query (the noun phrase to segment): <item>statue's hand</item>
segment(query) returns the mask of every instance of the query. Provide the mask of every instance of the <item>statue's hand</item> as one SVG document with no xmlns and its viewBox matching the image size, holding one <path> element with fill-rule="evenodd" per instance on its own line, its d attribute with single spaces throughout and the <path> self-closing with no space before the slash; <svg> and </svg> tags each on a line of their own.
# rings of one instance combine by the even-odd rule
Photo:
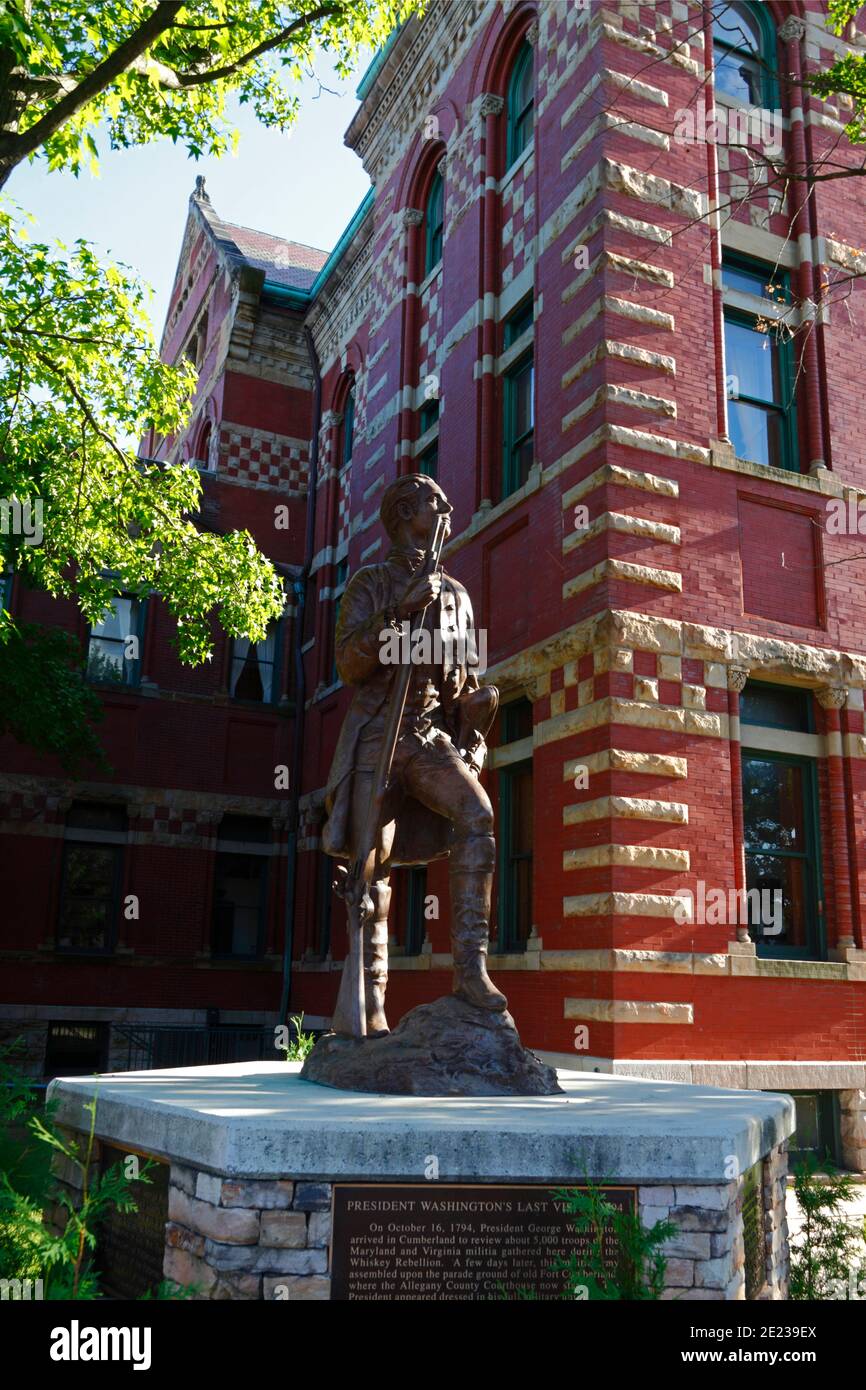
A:
<svg viewBox="0 0 866 1390">
<path fill-rule="evenodd" d="M 397 608 L 398 618 L 403 619 L 425 608 L 438 597 L 441 589 L 441 574 L 436 571 L 428 575 L 420 575 L 412 581 Z"/>
</svg>

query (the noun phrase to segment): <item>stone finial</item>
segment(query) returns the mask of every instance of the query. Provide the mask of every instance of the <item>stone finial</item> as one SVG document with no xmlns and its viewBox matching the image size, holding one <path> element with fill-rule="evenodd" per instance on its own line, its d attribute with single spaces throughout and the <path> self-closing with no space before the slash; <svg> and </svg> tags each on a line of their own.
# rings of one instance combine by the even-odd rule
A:
<svg viewBox="0 0 866 1390">
<path fill-rule="evenodd" d="M 504 97 L 493 94 L 486 94 L 482 96 L 479 106 L 479 114 L 484 118 L 491 116 L 497 116 L 502 113 L 505 104 Z"/>
<path fill-rule="evenodd" d="M 792 15 L 787 17 L 783 23 L 778 29 L 778 36 L 784 42 L 797 41 L 801 41 L 805 35 L 807 26 L 804 20 L 798 17 Z"/>
<path fill-rule="evenodd" d="M 849 694 L 847 686 L 837 686 L 833 687 L 829 686 L 816 690 L 816 697 L 822 708 L 826 710 L 840 710 L 846 703 Z"/>
<path fill-rule="evenodd" d="M 751 673 L 749 667 L 739 664 L 730 664 L 727 668 L 727 683 L 729 689 L 738 693 L 742 693 Z"/>
<path fill-rule="evenodd" d="M 536 19 L 528 28 L 526 34 L 526 39 L 531 46 L 535 47 L 537 44 L 539 36 L 539 24 Z"/>
<path fill-rule="evenodd" d="M 195 187 L 192 197 L 198 201 L 209 203 L 211 201 L 205 187 L 206 181 L 204 175 L 198 175 L 195 180 Z"/>
<path fill-rule="evenodd" d="M 407 207 L 402 210 L 401 219 L 403 227 L 407 229 L 412 227 L 421 225 L 424 218 L 423 210 Z"/>
</svg>

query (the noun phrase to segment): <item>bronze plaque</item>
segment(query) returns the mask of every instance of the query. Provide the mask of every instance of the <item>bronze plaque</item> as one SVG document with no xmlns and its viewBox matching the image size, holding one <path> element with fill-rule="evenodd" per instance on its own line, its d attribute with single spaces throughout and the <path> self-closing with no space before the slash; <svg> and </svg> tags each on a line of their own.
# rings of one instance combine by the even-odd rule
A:
<svg viewBox="0 0 866 1390">
<path fill-rule="evenodd" d="M 588 1235 L 576 1232 L 572 1220 L 553 1196 L 554 1186 L 438 1184 L 338 1184 L 334 1185 L 331 1263 L 333 1300 L 498 1301 L 530 1296 L 545 1300 L 581 1295 L 569 1287 L 568 1274 L 554 1269 L 557 1258 L 588 1247 Z M 604 1198 L 621 1210 L 635 1210 L 636 1188 L 601 1188 Z M 616 1240 L 611 1232 L 606 1252 L 611 1268 L 615 1268 Z M 583 1186 L 566 1181 L 556 1186 L 585 1191 Z"/>
</svg>

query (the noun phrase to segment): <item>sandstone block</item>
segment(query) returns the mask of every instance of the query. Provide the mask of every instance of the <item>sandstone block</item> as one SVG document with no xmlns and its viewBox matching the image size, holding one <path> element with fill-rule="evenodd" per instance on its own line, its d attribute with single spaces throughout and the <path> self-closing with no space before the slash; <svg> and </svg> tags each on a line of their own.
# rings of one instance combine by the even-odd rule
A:
<svg viewBox="0 0 866 1390">
<path fill-rule="evenodd" d="M 307 1235 L 307 1218 L 303 1211 L 268 1211 L 261 1213 L 261 1245 L 282 1248 L 305 1248 Z"/>
<path fill-rule="evenodd" d="M 263 1299 L 268 1300 L 306 1300 L 327 1301 L 330 1297 L 330 1279 L 322 1276 L 284 1276 L 264 1276 L 263 1281 Z"/>
<path fill-rule="evenodd" d="M 222 1187 L 221 1202 L 224 1207 L 254 1207 L 262 1210 L 287 1208 L 291 1206 L 294 1195 L 295 1185 L 292 1181 L 277 1180 L 273 1181 L 261 1180 L 233 1181 L 223 1180 Z"/>
</svg>

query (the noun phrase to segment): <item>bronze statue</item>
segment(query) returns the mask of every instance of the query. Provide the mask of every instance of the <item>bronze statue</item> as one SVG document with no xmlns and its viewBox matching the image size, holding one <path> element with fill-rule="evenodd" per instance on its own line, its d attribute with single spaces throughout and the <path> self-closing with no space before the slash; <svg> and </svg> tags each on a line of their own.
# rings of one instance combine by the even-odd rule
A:
<svg viewBox="0 0 866 1390">
<path fill-rule="evenodd" d="M 449 531 L 452 508 L 441 488 L 430 477 L 416 474 L 400 477 L 384 493 L 379 514 L 392 546 L 383 563 L 367 566 L 354 573 L 342 597 L 335 639 L 337 672 L 356 692 L 340 733 L 328 781 L 323 849 L 332 856 L 349 860 L 351 867 L 338 870 L 349 917 L 350 949 L 332 1022 L 334 1033 L 355 1037 L 387 1035 L 385 999 L 388 971 L 388 918 L 391 870 L 395 865 L 422 864 L 448 855 L 455 996 L 482 1011 L 504 1011 L 508 1002 L 490 979 L 486 969 L 495 853 L 492 806 L 478 778 L 486 755 L 485 739 L 497 711 L 499 695 L 493 686 L 479 686 L 471 603 L 464 587 L 440 568 L 438 559 Z M 419 657 L 414 664 L 404 658 L 398 665 L 385 659 L 398 633 Z"/>
</svg>

